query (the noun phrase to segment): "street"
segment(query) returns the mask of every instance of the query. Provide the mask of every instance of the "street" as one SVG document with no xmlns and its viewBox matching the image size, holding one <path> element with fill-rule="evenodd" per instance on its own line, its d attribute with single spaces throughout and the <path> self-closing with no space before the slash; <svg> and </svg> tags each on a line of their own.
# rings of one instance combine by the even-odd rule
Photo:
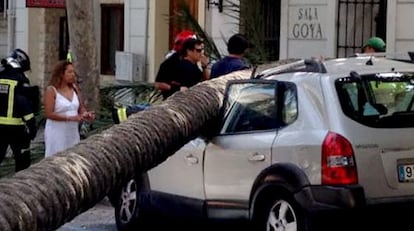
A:
<svg viewBox="0 0 414 231">
<path fill-rule="evenodd" d="M 81 231 L 79 230 L 86 231 L 115 231 L 117 230 L 115 222 L 114 210 L 109 201 L 106 198 L 92 208 L 74 218 L 71 222 L 67 223 L 58 229 L 58 231 Z"/>
<path fill-rule="evenodd" d="M 381 230 L 385 230 L 387 227 L 390 230 L 399 230 L 410 225 L 408 207 L 400 206 L 395 210 L 397 208 L 389 208 L 381 206 L 380 210 L 374 209 L 364 212 L 358 216 L 357 220 L 344 218 L 342 221 L 333 221 L 328 218 L 323 221 L 329 223 L 327 230 Z M 116 227 L 113 208 L 108 200 L 106 198 L 89 210 L 81 214 L 68 223 L 60 227 L 57 231 L 117 231 Z M 207 227 L 203 225 L 194 225 L 187 227 L 180 225 L 177 227 L 169 222 L 163 222 L 158 219 L 158 221 L 152 224 L 163 225 L 163 228 L 171 229 L 190 230 L 214 230 L 218 231 L 223 230 L 247 230 L 239 225 L 221 226 Z M 402 219 L 393 213 L 398 210 L 398 214 L 406 214 L 406 218 Z"/>
<path fill-rule="evenodd" d="M 115 222 L 114 209 L 107 198 L 104 198 L 103 200 L 92 208 L 76 217 L 71 221 L 67 223 L 60 227 L 57 231 L 115 231 L 117 230 Z M 188 225 L 179 224 L 174 221 L 166 221 L 158 218 L 154 218 L 154 221 L 150 222 L 146 225 L 148 230 L 158 229 L 187 230 L 214 230 L 218 231 L 231 230 L 235 229 L 238 230 L 245 230 L 242 226 L 238 224 L 220 225 L 213 225 L 215 226 L 208 225 L 194 224 Z M 146 230 L 143 226 L 141 230 Z"/>
</svg>

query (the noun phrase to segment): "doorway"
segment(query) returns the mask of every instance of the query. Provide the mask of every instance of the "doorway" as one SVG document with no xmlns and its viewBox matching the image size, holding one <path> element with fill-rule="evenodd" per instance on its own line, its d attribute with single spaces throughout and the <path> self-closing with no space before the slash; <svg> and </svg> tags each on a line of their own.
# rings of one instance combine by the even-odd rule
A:
<svg viewBox="0 0 414 231">
<path fill-rule="evenodd" d="M 189 9 L 191 14 L 194 18 L 198 19 L 198 0 L 170 0 L 170 10 L 169 31 L 169 43 L 170 47 L 173 47 L 175 36 L 181 31 L 185 29 L 189 29 L 189 24 L 181 21 L 174 20 L 173 16 L 177 14 L 180 10 L 181 4 L 184 4 L 183 3 L 187 5 Z"/>
</svg>

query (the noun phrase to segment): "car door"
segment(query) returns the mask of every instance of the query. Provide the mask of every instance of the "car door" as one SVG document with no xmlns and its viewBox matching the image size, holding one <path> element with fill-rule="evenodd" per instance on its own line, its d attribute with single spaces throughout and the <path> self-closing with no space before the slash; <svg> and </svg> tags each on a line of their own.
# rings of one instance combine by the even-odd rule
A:
<svg viewBox="0 0 414 231">
<path fill-rule="evenodd" d="M 227 88 L 224 104 L 225 111 L 224 116 L 224 121 L 219 135 L 211 139 L 206 148 L 204 173 L 205 181 L 206 199 L 211 201 L 218 200 L 247 201 L 254 181 L 257 176 L 260 172 L 271 164 L 271 147 L 277 134 L 277 90 L 277 82 L 269 80 L 246 80 L 242 81 L 234 81 L 230 82 Z"/>
<path fill-rule="evenodd" d="M 206 144 L 203 138 L 197 138 L 190 141 L 165 161 L 148 172 L 150 182 L 151 190 L 184 198 L 190 198 L 204 200 L 203 171 L 202 165 L 203 163 L 203 155 Z"/>
</svg>

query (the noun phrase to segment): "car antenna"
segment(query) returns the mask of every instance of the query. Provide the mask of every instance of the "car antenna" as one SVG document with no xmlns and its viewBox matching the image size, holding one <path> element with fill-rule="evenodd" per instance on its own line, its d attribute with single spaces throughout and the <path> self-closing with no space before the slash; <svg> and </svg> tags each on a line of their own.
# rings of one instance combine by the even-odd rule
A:
<svg viewBox="0 0 414 231">
<path fill-rule="evenodd" d="M 413 51 L 409 51 L 408 54 L 412 63 L 414 63 L 414 52 Z"/>
<path fill-rule="evenodd" d="M 371 55 L 369 59 L 366 63 L 366 65 L 368 65 L 372 66 L 373 65 L 373 61 L 372 60 L 373 56 Z"/>
<path fill-rule="evenodd" d="M 350 73 L 350 77 L 354 78 L 361 79 L 361 76 L 355 71 L 351 71 Z"/>
</svg>

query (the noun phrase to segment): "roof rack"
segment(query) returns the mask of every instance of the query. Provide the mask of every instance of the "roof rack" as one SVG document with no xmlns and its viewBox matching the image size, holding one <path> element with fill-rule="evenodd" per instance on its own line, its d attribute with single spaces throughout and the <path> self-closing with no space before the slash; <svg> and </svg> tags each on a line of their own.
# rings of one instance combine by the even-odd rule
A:
<svg viewBox="0 0 414 231">
<path fill-rule="evenodd" d="M 385 57 L 390 54 L 388 54 L 384 52 L 375 52 L 371 53 L 355 53 L 354 56 L 350 56 L 353 57 Z"/>
<path fill-rule="evenodd" d="M 413 62 L 414 64 L 414 51 L 409 51 L 408 54 L 410 58 L 411 62 Z"/>
<path fill-rule="evenodd" d="M 325 73 L 327 73 L 327 71 L 324 65 L 320 60 L 311 58 L 313 59 L 307 59 L 301 60 L 288 64 L 282 65 L 268 69 L 255 76 L 254 75 L 254 79 L 258 79 L 273 75 L 284 73 L 301 72 Z"/>
<path fill-rule="evenodd" d="M 388 53 L 384 52 L 364 53 L 356 53 L 351 57 L 370 57 L 371 59 L 374 57 L 379 57 L 388 58 L 394 60 L 406 62 L 414 63 L 414 51 L 407 51 L 409 52 L 404 52 Z"/>
</svg>

